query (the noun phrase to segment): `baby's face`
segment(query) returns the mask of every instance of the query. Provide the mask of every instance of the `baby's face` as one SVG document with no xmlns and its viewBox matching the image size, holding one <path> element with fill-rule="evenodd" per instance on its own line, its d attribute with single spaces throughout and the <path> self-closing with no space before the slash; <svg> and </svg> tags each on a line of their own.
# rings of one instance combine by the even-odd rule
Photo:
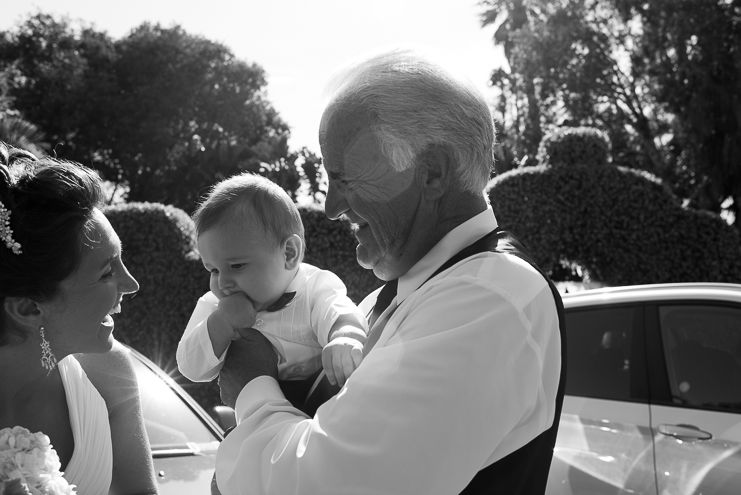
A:
<svg viewBox="0 0 741 495">
<path fill-rule="evenodd" d="M 287 269 L 284 251 L 279 246 L 271 247 L 260 231 L 233 224 L 225 224 L 212 227 L 198 237 L 198 246 L 204 267 L 211 273 L 210 288 L 219 299 L 241 291 L 250 298 L 258 311 L 266 309 L 285 292 L 293 277 L 293 271 Z"/>
</svg>

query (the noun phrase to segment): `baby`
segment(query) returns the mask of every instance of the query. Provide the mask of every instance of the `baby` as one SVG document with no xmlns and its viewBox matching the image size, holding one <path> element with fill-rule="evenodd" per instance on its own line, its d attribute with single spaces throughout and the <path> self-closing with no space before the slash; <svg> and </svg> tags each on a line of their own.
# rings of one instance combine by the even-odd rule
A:
<svg viewBox="0 0 741 495">
<path fill-rule="evenodd" d="M 368 325 L 363 315 L 347 296 L 345 286 L 335 274 L 302 262 L 304 253 L 304 229 L 297 207 L 283 189 L 266 178 L 250 174 L 242 174 L 222 181 L 213 188 L 194 214 L 198 245 L 203 265 L 210 273 L 210 291 L 200 298 L 178 346 L 177 359 L 180 372 L 191 381 L 209 381 L 219 375 L 230 341 L 239 339 L 244 329 L 255 328 L 265 335 L 275 348 L 280 382 L 285 394 L 294 404 L 302 402 L 323 366 L 330 383 L 342 385 L 361 362 Z"/>
</svg>

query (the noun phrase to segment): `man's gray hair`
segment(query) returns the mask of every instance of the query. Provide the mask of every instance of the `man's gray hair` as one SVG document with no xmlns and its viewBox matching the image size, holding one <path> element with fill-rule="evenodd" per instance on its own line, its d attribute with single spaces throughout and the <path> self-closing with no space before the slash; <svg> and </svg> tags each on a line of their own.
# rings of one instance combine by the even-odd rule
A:
<svg viewBox="0 0 741 495">
<path fill-rule="evenodd" d="M 358 107 L 369 114 L 372 122 L 371 128 L 381 143 L 382 150 L 397 171 L 407 169 L 415 164 L 415 158 L 430 145 L 443 145 L 450 152 L 457 168 L 456 172 L 463 190 L 481 194 L 490 176 L 493 164 L 494 129 L 490 110 L 482 95 L 470 81 L 456 77 L 425 56 L 411 49 L 397 49 L 376 55 L 348 67 L 335 76 L 329 86 L 330 98 L 325 119 L 338 110 Z"/>
</svg>

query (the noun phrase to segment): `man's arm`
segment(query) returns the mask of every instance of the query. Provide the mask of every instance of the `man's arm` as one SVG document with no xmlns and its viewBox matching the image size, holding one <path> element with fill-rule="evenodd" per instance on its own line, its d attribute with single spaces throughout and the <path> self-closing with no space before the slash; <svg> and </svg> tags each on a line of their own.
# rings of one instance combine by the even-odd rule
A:
<svg viewBox="0 0 741 495">
<path fill-rule="evenodd" d="M 388 343 L 380 342 L 367 356 L 339 394 L 320 407 L 314 418 L 308 418 L 289 404 L 266 366 L 255 366 L 254 346 L 236 346 L 221 377 L 224 398 L 235 403 L 239 424 L 222 443 L 217 454 L 216 475 L 222 493 L 344 494 L 350 486 L 359 493 L 459 493 L 480 469 L 525 444 L 549 426 L 548 413 L 541 406 L 547 398 L 542 385 L 543 352 L 559 352 L 558 343 L 533 342 L 528 319 L 510 295 L 493 286 L 483 288 L 478 284 L 430 283 L 396 312 L 388 326 L 402 324 Z M 477 316 L 459 307 L 464 300 L 469 308 L 477 308 Z M 543 301 L 552 300 L 549 289 L 543 284 Z M 250 365 L 252 370 L 232 371 L 232 366 Z M 236 401 L 233 394 L 246 382 Z M 266 343 L 261 352 L 270 357 Z"/>
</svg>

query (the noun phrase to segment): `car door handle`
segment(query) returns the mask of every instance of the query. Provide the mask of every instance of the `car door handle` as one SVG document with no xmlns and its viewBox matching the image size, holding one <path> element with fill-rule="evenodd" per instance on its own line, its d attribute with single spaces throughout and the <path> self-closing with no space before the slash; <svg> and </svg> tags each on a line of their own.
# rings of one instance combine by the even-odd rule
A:
<svg viewBox="0 0 741 495">
<path fill-rule="evenodd" d="M 671 425 L 667 424 L 658 425 L 658 431 L 663 434 L 669 436 L 685 441 L 699 441 L 710 440 L 714 437 L 711 433 L 700 429 L 694 425 L 682 424 Z"/>
</svg>

